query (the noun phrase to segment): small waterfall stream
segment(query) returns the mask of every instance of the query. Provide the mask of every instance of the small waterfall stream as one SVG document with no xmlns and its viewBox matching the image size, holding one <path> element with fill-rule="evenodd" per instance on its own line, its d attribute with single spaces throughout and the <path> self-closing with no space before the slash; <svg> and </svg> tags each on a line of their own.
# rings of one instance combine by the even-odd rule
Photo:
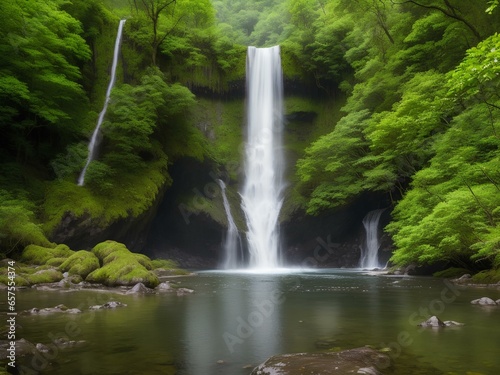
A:
<svg viewBox="0 0 500 375">
<path fill-rule="evenodd" d="M 369 269 L 380 268 L 384 268 L 379 263 L 378 256 L 378 252 L 380 245 L 379 241 L 378 232 L 379 221 L 382 213 L 385 209 L 377 209 L 367 213 L 362 222 L 365 230 L 366 236 L 365 242 L 361 249 L 360 267 Z"/>
<path fill-rule="evenodd" d="M 267 48 L 248 47 L 247 56 L 247 134 L 245 154 L 245 182 L 241 192 L 242 200 L 242 208 L 245 215 L 248 230 L 247 237 L 250 261 L 249 267 L 259 269 L 271 269 L 280 266 L 280 248 L 278 220 L 283 200 L 282 194 L 284 186 L 283 178 L 284 160 L 282 149 L 283 83 L 280 53 L 280 46 Z"/>
<path fill-rule="evenodd" d="M 241 239 L 236 225 L 233 218 L 231 211 L 229 202 L 227 198 L 226 191 L 226 185 L 221 179 L 217 180 L 220 187 L 221 187 L 223 202 L 228 222 L 228 229 L 223 243 L 224 253 L 223 261 L 221 265 L 223 269 L 234 269 L 238 267 L 240 259 L 239 259 L 241 251 Z"/>
<path fill-rule="evenodd" d="M 83 186 L 85 181 L 85 177 L 89 164 L 95 159 L 100 131 L 108 106 L 112 89 L 113 89 L 115 82 L 116 72 L 119 55 L 121 44 L 123 28 L 126 21 L 124 18 L 119 24 L 117 35 L 115 42 L 113 59 L 110 80 L 107 90 L 104 105 L 99 115 L 97 123 L 88 146 L 88 155 L 86 163 L 78 179 L 78 185 Z"/>
</svg>

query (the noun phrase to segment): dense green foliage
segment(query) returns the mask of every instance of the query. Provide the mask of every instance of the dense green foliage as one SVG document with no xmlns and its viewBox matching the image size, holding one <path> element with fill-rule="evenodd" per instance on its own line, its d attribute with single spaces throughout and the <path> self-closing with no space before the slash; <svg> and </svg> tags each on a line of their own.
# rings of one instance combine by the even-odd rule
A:
<svg viewBox="0 0 500 375">
<path fill-rule="evenodd" d="M 313 214 L 345 204 L 364 191 L 385 191 L 395 199 L 404 196 L 397 204 L 387 230 L 392 234 L 397 249 L 391 259 L 395 264 L 424 263 L 447 260 L 456 265 L 481 268 L 491 262 L 500 265 L 500 243 L 499 220 L 500 191 L 499 148 L 500 104 L 498 92 L 500 86 L 499 65 L 500 55 L 498 11 L 494 6 L 487 11 L 487 2 L 402 1 L 397 5 L 389 2 L 363 1 L 350 2 L 329 1 L 336 11 L 335 23 L 348 26 L 342 40 L 344 60 L 350 64 L 354 75 L 340 84 L 350 95 L 343 109 L 344 114 L 332 132 L 318 139 L 306 151 L 306 155 L 297 164 L 303 194 L 308 197 L 307 210 Z"/>
<path fill-rule="evenodd" d="M 121 219 L 138 217 L 147 212 L 172 181 L 168 167 L 181 158 L 208 160 L 215 171 L 238 179 L 244 105 L 241 99 L 225 100 L 223 96 L 243 87 L 246 45 L 267 46 L 280 43 L 285 77 L 290 81 L 317 87 L 323 99 L 286 98 L 287 113 L 315 113 L 314 130 L 293 121 L 287 122 L 286 147 L 290 160 L 299 159 L 290 174 L 292 198 L 286 209 L 291 211 L 302 205 L 308 214 L 317 214 L 348 204 L 366 191 L 390 195 L 394 204 L 393 219 L 387 228 L 397 246 L 392 261 L 396 264 L 450 262 L 452 266 L 478 269 L 500 265 L 500 172 L 499 168 L 500 96 L 500 22 L 498 1 L 426 0 L 253 0 L 69 0 L 5 0 L 0 3 L 0 131 L 0 249 L 3 254 L 21 250 L 27 245 L 38 246 L 36 251 L 24 251 L 25 261 L 72 270 L 73 266 L 50 240 L 64 218 L 89 219 L 90 224 L 104 229 Z M 117 23 L 127 16 L 117 79 L 102 129 L 98 157 L 90 164 L 83 188 L 75 183 L 87 156 L 87 143 L 101 109 L 108 78 Z M 90 273 L 96 281 L 108 280 L 111 273 L 131 259 L 120 251 L 109 270 L 98 268 Z M 148 272 L 152 265 L 136 257 L 132 259 Z M 207 210 L 220 211 L 215 202 L 208 202 Z M 96 264 L 74 271 L 84 275 Z M 73 254 L 74 260 L 88 255 L 80 252 Z"/>
</svg>

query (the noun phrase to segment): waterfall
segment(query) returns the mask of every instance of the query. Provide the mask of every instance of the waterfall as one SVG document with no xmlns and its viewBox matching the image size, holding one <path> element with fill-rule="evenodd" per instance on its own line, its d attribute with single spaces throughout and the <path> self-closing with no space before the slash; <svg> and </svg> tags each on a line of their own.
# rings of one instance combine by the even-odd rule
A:
<svg viewBox="0 0 500 375">
<path fill-rule="evenodd" d="M 120 20 L 117 35 L 115 42 L 113 59 L 111 73 L 110 81 L 107 90 L 104 104 L 102 110 L 99 115 L 97 123 L 89 143 L 88 148 L 88 155 L 86 163 L 79 177 L 78 182 L 78 186 L 83 186 L 87 169 L 90 163 L 95 159 L 96 151 L 98 143 L 98 137 L 100 133 L 100 129 L 106 113 L 108 106 L 112 89 L 113 89 L 115 82 L 116 71 L 119 54 L 120 50 L 122 35 L 123 27 L 126 20 Z"/>
<path fill-rule="evenodd" d="M 362 222 L 365 230 L 366 235 L 366 239 L 364 245 L 361 249 L 360 267 L 363 268 L 373 269 L 376 268 L 383 268 L 378 261 L 378 251 L 380 246 L 379 242 L 378 233 L 378 226 L 380 218 L 382 213 L 385 209 L 378 209 L 369 212 L 364 218 Z"/>
<path fill-rule="evenodd" d="M 241 192 L 242 200 L 242 207 L 246 220 L 250 267 L 261 269 L 278 267 L 280 263 L 280 251 L 278 219 L 283 200 L 282 195 L 284 184 L 283 180 L 284 158 L 282 154 L 283 81 L 279 45 L 268 48 L 248 47 L 247 56 L 247 128 L 245 154 L 245 181 Z"/>
<path fill-rule="evenodd" d="M 222 264 L 222 268 L 227 269 L 234 269 L 238 267 L 239 260 L 238 258 L 240 254 L 241 250 L 241 241 L 236 224 L 235 223 L 231 211 L 228 199 L 226 193 L 226 185 L 220 178 L 217 182 L 221 188 L 223 200 L 224 207 L 228 222 L 228 227 L 225 238 L 223 244 L 224 251 L 224 255 Z"/>
</svg>

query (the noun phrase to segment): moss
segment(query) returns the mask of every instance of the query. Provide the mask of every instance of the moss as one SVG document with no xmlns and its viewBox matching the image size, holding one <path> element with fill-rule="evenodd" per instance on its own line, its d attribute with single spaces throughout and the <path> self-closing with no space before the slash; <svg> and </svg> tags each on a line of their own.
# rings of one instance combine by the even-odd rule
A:
<svg viewBox="0 0 500 375">
<path fill-rule="evenodd" d="M 145 267 L 147 270 L 151 270 L 154 268 L 152 262 L 152 261 L 150 258 L 143 254 L 139 254 L 135 253 L 137 254 L 133 254 L 136 259 L 138 263 Z"/>
<path fill-rule="evenodd" d="M 482 271 L 472 276 L 471 280 L 473 283 L 488 284 L 495 284 L 499 282 L 500 282 L 500 268 L 496 269 L 494 269 Z"/>
<path fill-rule="evenodd" d="M 75 253 L 64 261 L 65 262 L 60 265 L 59 269 L 64 272 L 68 271 L 67 272 L 72 275 L 78 275 L 84 278 L 90 273 L 95 270 L 99 268 L 99 260 L 93 252 L 82 250 Z"/>
<path fill-rule="evenodd" d="M 58 258 L 53 258 L 48 260 L 46 263 L 46 265 L 53 267 L 58 267 L 68 259 L 64 257 L 56 257 Z"/>
<path fill-rule="evenodd" d="M 173 269 L 178 268 L 178 264 L 174 261 L 169 259 L 155 259 L 151 261 L 154 270 L 155 269 L 161 268 L 166 269 Z"/>
<path fill-rule="evenodd" d="M 92 253 L 98 258 L 101 264 L 105 264 L 104 259 L 111 254 L 118 251 L 124 251 L 129 252 L 129 251 L 124 244 L 112 240 L 108 240 L 98 244 L 92 249 Z"/>
<path fill-rule="evenodd" d="M 62 273 L 60 271 L 53 269 L 49 269 L 51 270 L 44 270 L 38 271 L 33 274 L 29 275 L 26 275 L 26 279 L 30 284 L 51 283 L 60 281 L 63 277 Z"/>
<path fill-rule="evenodd" d="M 125 245 L 114 241 L 106 241 L 95 246 L 92 251 L 101 262 L 102 267 L 93 271 L 86 277 L 86 281 L 96 283 L 101 283 L 108 286 L 131 285 L 141 282 L 149 287 L 154 287 L 159 284 L 159 280 L 157 276 L 149 270 L 153 268 L 152 262 L 147 256 L 130 252 Z"/>
<path fill-rule="evenodd" d="M 460 268 L 453 267 L 437 272 L 436 271 L 433 275 L 434 277 L 443 278 L 456 278 L 461 276 L 465 274 L 470 274 L 470 271 L 464 268 Z"/>
<path fill-rule="evenodd" d="M 23 275 L 17 274 L 16 273 L 15 282 L 16 287 L 27 286 L 31 285 L 25 277 L 27 275 Z M 8 285 L 9 281 L 10 281 L 7 275 L 8 274 L 1 274 L 0 277 L 0 284 L 3 284 Z"/>
<path fill-rule="evenodd" d="M 48 233 L 52 233 L 57 227 L 65 215 L 70 211 L 75 218 L 90 216 L 93 227 L 105 228 L 117 220 L 132 217 L 137 217 L 151 208 L 162 187 L 167 187 L 172 183 L 166 169 L 167 163 L 165 157 L 147 164 L 145 168 L 128 173 L 118 173 L 110 182 L 112 186 L 112 194 L 102 191 L 93 191 L 90 186 L 78 186 L 73 179 L 52 181 L 47 184 L 47 190 L 45 200 L 42 207 L 44 219 L 43 229 Z"/>
<path fill-rule="evenodd" d="M 54 258 L 66 258 L 70 256 L 74 253 L 69 247 L 63 244 L 60 244 L 53 248 L 49 248 L 36 245 L 28 245 L 24 250 L 21 256 L 20 260 L 27 263 L 41 265 L 46 264 L 47 261 Z"/>
</svg>

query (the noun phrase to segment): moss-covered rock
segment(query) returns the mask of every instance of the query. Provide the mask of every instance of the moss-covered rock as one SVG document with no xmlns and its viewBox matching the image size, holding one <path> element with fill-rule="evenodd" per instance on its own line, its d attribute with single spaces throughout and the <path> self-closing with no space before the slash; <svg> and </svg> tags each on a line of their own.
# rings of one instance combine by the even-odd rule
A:
<svg viewBox="0 0 500 375">
<path fill-rule="evenodd" d="M 48 260 L 46 263 L 47 266 L 54 267 L 58 267 L 62 264 L 68 259 L 64 257 L 56 257 L 58 258 L 53 258 Z"/>
<path fill-rule="evenodd" d="M 469 274 L 472 273 L 468 270 L 464 268 L 450 267 L 450 268 L 440 271 L 434 273 L 433 275 L 434 277 L 445 278 L 456 278 L 461 276 L 465 274 Z"/>
<path fill-rule="evenodd" d="M 64 278 L 61 272 L 55 269 L 48 269 L 46 270 L 41 270 L 29 275 L 25 276 L 27 281 L 31 284 L 50 283 L 57 282 Z"/>
<path fill-rule="evenodd" d="M 72 275 L 78 275 L 82 277 L 82 278 L 86 278 L 88 274 L 95 270 L 99 268 L 99 260 L 94 253 L 85 250 L 81 250 L 76 252 L 68 258 L 60 265 L 59 269 L 63 272 L 68 272 Z"/>
<path fill-rule="evenodd" d="M 482 271 L 472 276 L 471 280 L 473 283 L 488 284 L 495 284 L 499 282 L 500 282 L 500 268 L 498 269 L 494 269 Z"/>
<path fill-rule="evenodd" d="M 93 271 L 86 277 L 86 281 L 94 283 L 100 283 L 110 286 L 116 286 L 123 285 L 127 286 L 134 285 L 140 282 L 148 287 L 153 288 L 159 284 L 159 280 L 155 273 L 148 270 L 153 268 L 151 261 L 147 256 L 130 252 L 123 244 L 113 241 L 106 241 L 95 246 L 92 251 L 102 264 L 102 267 Z"/>
<path fill-rule="evenodd" d="M 67 245 L 61 244 L 53 248 L 48 248 L 36 245 L 28 245 L 24 250 L 21 256 L 20 261 L 32 264 L 42 265 L 46 264 L 50 260 L 56 258 L 66 258 L 70 256 L 74 253 Z"/>
</svg>

